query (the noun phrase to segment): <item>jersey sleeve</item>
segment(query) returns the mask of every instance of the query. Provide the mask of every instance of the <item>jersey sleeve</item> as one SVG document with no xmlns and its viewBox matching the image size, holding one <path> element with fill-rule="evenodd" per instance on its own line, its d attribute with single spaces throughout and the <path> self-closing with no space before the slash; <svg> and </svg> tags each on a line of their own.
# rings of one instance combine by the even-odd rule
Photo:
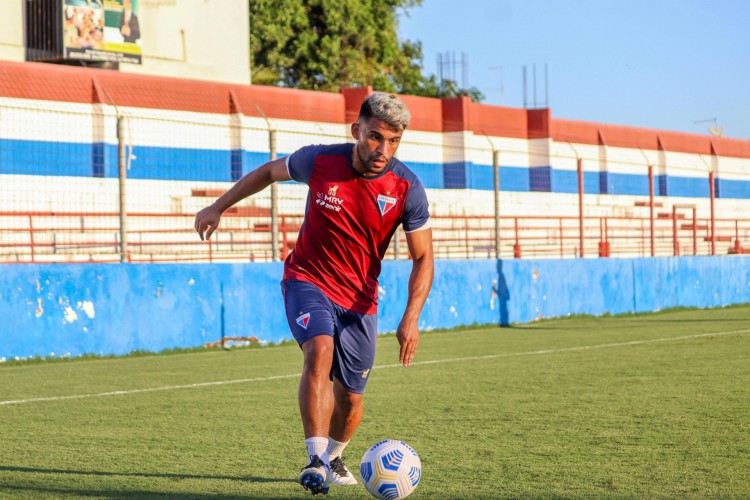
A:
<svg viewBox="0 0 750 500">
<path fill-rule="evenodd" d="M 430 226 L 429 206 L 425 190 L 420 180 L 416 178 L 407 195 L 402 223 L 405 232 L 411 232 L 423 229 L 428 229 Z"/>
<path fill-rule="evenodd" d="M 296 181 L 307 184 L 312 174 L 315 159 L 319 152 L 319 146 L 311 145 L 299 149 L 286 158 L 286 164 L 288 172 L 291 178 Z"/>
</svg>

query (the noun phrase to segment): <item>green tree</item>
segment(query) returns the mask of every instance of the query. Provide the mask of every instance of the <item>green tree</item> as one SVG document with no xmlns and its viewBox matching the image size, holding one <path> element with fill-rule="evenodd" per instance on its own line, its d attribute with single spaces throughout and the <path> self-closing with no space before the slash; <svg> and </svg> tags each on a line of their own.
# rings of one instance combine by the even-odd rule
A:
<svg viewBox="0 0 750 500">
<path fill-rule="evenodd" d="M 250 35 L 253 81 L 257 84 L 275 85 L 312 90 L 337 91 L 341 88 L 370 85 L 376 90 L 432 97 L 448 97 L 458 95 L 467 95 L 480 102 L 484 96 L 476 89 L 459 89 L 453 81 L 438 83 L 434 76 L 423 76 L 423 59 L 421 43 L 398 39 L 397 33 L 399 9 L 406 14 L 409 8 L 420 5 L 422 0 L 250 0 Z"/>
</svg>

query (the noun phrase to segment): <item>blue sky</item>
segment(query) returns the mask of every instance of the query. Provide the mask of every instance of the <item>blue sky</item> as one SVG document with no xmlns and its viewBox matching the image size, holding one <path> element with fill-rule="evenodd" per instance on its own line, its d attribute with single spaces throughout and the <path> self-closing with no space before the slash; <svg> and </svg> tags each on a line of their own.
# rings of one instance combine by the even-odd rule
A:
<svg viewBox="0 0 750 500">
<path fill-rule="evenodd" d="M 548 100 L 553 117 L 706 134 L 710 125 L 724 128 L 724 136 L 750 140 L 750 0 L 570 0 L 566 1 L 520 0 L 423 0 L 423 4 L 400 16 L 399 35 L 402 39 L 419 40 L 423 45 L 425 74 L 437 74 L 437 55 L 449 52 L 459 60 L 464 52 L 468 61 L 468 84 L 483 92 L 487 104 L 523 108 L 524 96 L 522 81 L 523 66 L 527 65 L 527 101 L 533 104 L 532 67 L 536 65 L 536 103 L 542 108 L 545 100 L 544 67 L 546 62 L 548 78 Z M 459 65 L 455 73 L 460 84 L 462 73 Z"/>
</svg>

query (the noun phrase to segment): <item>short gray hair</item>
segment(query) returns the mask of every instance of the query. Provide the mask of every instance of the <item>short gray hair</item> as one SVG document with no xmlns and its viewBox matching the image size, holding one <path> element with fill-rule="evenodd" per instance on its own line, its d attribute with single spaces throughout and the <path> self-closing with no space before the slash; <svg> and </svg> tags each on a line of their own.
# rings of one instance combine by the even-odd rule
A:
<svg viewBox="0 0 750 500">
<path fill-rule="evenodd" d="M 358 119 L 368 120 L 371 118 L 377 118 L 402 131 L 406 129 L 409 124 L 411 116 L 410 112 L 406 106 L 396 95 L 378 92 L 368 95 L 361 106 Z"/>
</svg>

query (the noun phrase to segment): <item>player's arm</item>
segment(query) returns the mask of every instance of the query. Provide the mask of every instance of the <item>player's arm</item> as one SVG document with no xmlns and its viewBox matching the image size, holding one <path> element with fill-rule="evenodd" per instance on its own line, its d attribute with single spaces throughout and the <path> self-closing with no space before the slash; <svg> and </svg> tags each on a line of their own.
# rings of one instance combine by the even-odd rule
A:
<svg viewBox="0 0 750 500">
<path fill-rule="evenodd" d="M 245 175 L 211 205 L 198 212 L 195 219 L 195 229 L 202 240 L 208 240 L 218 226 L 222 214 L 229 208 L 243 199 L 264 189 L 274 182 L 290 180 L 286 164 L 286 158 L 281 158 L 266 163 L 253 171 Z"/>
<path fill-rule="evenodd" d="M 397 331 L 397 338 L 400 344 L 400 352 L 399 361 L 405 366 L 409 366 L 415 355 L 419 341 L 418 320 L 432 285 L 434 273 L 434 262 L 432 238 L 432 232 L 430 228 L 406 233 L 406 239 L 413 264 L 408 285 L 408 295 L 407 306 Z"/>
</svg>

